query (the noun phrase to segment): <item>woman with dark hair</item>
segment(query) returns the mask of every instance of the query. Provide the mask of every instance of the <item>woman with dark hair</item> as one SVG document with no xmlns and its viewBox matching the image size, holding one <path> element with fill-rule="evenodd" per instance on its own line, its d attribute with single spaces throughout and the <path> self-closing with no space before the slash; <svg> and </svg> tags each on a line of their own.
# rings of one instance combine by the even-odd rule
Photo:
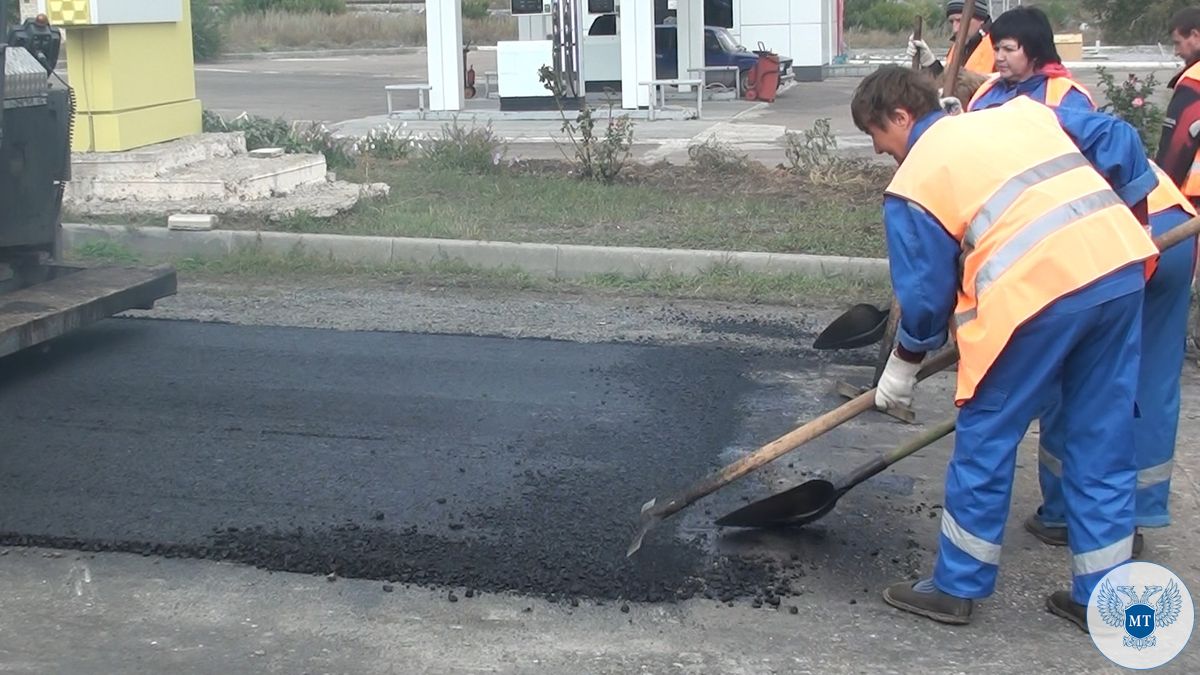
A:
<svg viewBox="0 0 1200 675">
<path fill-rule="evenodd" d="M 1069 71 L 1064 67 L 1055 47 L 1053 30 L 1046 14 L 1036 7 L 1022 6 L 1004 13 L 994 21 L 990 32 L 995 48 L 996 74 L 981 86 L 966 108 L 972 111 L 999 105 L 1023 95 L 1050 106 L 1093 110 L 1097 107 L 1087 89 L 1072 79 Z"/>
</svg>

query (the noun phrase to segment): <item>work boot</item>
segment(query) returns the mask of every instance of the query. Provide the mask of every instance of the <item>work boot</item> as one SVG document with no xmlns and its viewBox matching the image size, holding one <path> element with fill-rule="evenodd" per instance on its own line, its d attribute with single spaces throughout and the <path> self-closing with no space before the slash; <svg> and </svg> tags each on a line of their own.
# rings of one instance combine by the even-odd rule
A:
<svg viewBox="0 0 1200 675">
<path fill-rule="evenodd" d="M 1024 523 L 1025 529 L 1031 533 L 1043 543 L 1054 546 L 1067 546 L 1067 528 L 1046 526 L 1041 520 L 1039 514 L 1035 512 L 1028 517 Z M 1136 559 L 1140 557 L 1144 547 L 1144 539 L 1141 531 L 1135 530 L 1132 551 L 1132 558 Z"/>
<path fill-rule="evenodd" d="M 1069 591 L 1056 591 L 1047 598 L 1047 608 L 1052 614 L 1069 620 L 1086 633 L 1088 631 L 1087 606 L 1074 602 Z"/>
<path fill-rule="evenodd" d="M 901 582 L 888 587 L 883 593 L 883 600 L 893 607 L 929 618 L 942 623 L 961 625 L 969 623 L 973 608 L 973 600 L 960 598 L 942 592 L 933 585 L 932 579 L 926 579 L 918 582 Z"/>
<path fill-rule="evenodd" d="M 1035 512 L 1028 517 L 1024 523 L 1024 528 L 1045 544 L 1053 546 L 1066 546 L 1068 542 L 1067 537 L 1067 531 L 1066 527 L 1053 527 L 1045 525 L 1042 521 L 1039 512 Z"/>
</svg>

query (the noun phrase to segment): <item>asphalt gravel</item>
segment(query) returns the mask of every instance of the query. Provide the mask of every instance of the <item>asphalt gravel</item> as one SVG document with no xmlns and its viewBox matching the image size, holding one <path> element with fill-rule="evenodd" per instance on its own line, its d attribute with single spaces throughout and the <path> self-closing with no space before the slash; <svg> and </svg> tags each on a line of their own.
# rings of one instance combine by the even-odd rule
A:
<svg viewBox="0 0 1200 675">
<path fill-rule="evenodd" d="M 0 362 L 0 418 L 5 429 L 0 476 L 0 543 L 231 560 L 269 569 L 486 591 L 511 591 L 560 599 L 672 601 L 700 595 L 726 601 L 753 595 L 777 607 L 789 564 L 717 552 L 691 527 L 685 535 L 672 520 L 659 527 L 633 559 L 624 556 L 641 504 L 651 496 L 672 491 L 717 466 L 737 427 L 737 401 L 750 387 L 754 358 L 734 349 L 575 343 L 549 340 L 326 330 L 124 319 L 111 320 L 58 341 L 48 353 L 29 352 Z"/>
</svg>

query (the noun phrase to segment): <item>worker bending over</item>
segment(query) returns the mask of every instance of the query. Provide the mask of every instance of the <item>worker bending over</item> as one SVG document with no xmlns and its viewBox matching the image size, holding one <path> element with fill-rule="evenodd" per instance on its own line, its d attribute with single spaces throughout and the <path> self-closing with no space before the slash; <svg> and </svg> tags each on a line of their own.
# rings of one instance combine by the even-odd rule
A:
<svg viewBox="0 0 1200 675">
<path fill-rule="evenodd" d="M 982 74 L 989 74 L 995 71 L 993 43 L 989 31 L 991 20 L 988 0 L 968 0 L 967 4 L 960 0 L 951 0 L 946 3 L 946 13 L 952 36 L 957 36 L 964 11 L 964 5 L 969 4 L 972 9 L 967 42 L 965 48 L 967 58 L 962 67 L 966 70 Z M 910 36 L 906 54 L 909 61 L 918 56 L 920 67 L 933 76 L 940 76 L 945 69 L 945 65 L 936 59 L 927 42 Z M 955 44 L 952 43 L 943 63 L 952 63 L 955 57 Z"/>
<path fill-rule="evenodd" d="M 1093 588 L 1108 570 L 1129 560 L 1133 541 L 1136 470 L 1132 449 L 1132 414 L 1140 353 L 1143 289 L 1157 252 L 1145 228 L 1127 205 L 1135 205 L 1142 218 L 1156 179 L 1133 127 L 1108 115 L 1049 108 L 1022 97 L 1000 107 L 952 117 L 943 112 L 936 87 L 926 76 L 902 67 L 884 67 L 862 81 L 851 103 L 855 124 L 872 137 L 877 152 L 890 154 L 900 166 L 885 196 L 884 217 L 893 285 L 902 310 L 898 346 L 888 361 L 875 392 L 877 408 L 910 403 L 923 355 L 944 345 L 952 315 L 960 354 L 956 399 L 959 408 L 954 452 L 948 468 L 938 557 L 932 578 L 890 586 L 883 595 L 888 604 L 946 623 L 968 623 L 975 600 L 989 596 L 995 589 L 1003 531 L 1009 510 L 1017 448 L 1028 427 L 1058 391 L 1064 406 L 1069 435 L 1063 460 L 1064 499 L 1072 554 L 1073 586 L 1048 598 L 1049 609 L 1085 627 L 1087 602 Z"/>
<path fill-rule="evenodd" d="M 1039 8 L 1022 6 L 1001 14 L 992 25 L 990 35 L 995 45 L 995 73 L 976 92 L 967 105 L 967 110 L 977 110 L 1001 104 L 1019 96 L 1025 96 L 1051 106 L 1095 110 L 1095 103 L 1087 89 L 1073 80 L 1070 73 L 1063 65 L 1055 45 L 1053 30 L 1047 16 Z"/>
</svg>

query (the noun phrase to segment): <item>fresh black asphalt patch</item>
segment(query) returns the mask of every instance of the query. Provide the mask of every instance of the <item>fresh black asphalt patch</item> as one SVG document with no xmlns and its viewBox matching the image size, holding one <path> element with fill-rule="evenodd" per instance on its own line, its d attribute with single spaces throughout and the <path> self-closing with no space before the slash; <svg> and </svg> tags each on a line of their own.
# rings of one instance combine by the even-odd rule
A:
<svg viewBox="0 0 1200 675">
<path fill-rule="evenodd" d="M 392 333 L 346 332 L 139 320 L 111 320 L 56 342 L 48 353 L 27 352 L 0 362 L 0 543 L 231 560 L 271 569 L 486 591 L 509 591 L 567 599 L 670 601 L 699 595 L 726 600 L 755 594 L 772 598 L 780 563 L 720 554 L 680 533 L 674 520 L 660 525 L 633 559 L 624 558 L 643 501 L 682 487 L 718 466 L 736 428 L 738 397 L 750 388 L 751 358 L 731 350 Z"/>
</svg>

